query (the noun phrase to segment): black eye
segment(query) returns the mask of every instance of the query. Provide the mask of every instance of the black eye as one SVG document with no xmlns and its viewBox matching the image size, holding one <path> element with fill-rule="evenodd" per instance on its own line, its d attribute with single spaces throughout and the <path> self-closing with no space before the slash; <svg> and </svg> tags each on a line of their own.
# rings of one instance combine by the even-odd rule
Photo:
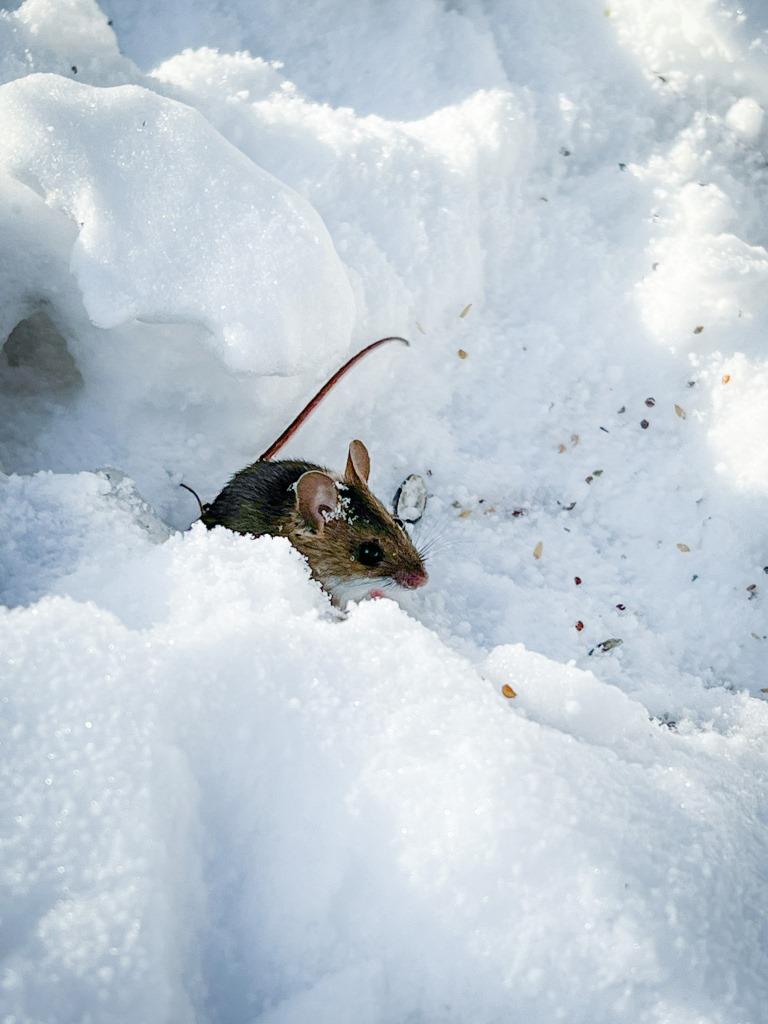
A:
<svg viewBox="0 0 768 1024">
<path fill-rule="evenodd" d="M 373 567 L 380 563 L 384 557 L 384 552 L 378 543 L 374 541 L 367 541 L 359 545 L 356 556 L 359 562 L 366 566 Z"/>
</svg>

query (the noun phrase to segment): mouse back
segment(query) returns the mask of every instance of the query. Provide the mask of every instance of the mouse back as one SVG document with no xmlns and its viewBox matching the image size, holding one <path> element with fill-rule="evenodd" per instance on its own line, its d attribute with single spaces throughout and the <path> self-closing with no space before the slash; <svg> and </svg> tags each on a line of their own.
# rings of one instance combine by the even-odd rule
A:
<svg viewBox="0 0 768 1024">
<path fill-rule="evenodd" d="M 428 579 L 422 556 L 415 547 L 402 522 L 394 517 L 369 489 L 370 456 L 363 442 L 356 440 L 350 444 L 344 476 L 339 477 L 326 468 L 307 462 L 291 460 L 254 463 L 235 475 L 201 517 L 208 528 L 220 525 L 244 534 L 285 536 L 308 560 L 313 576 L 332 594 L 397 585 L 410 589 L 422 586 Z"/>
<path fill-rule="evenodd" d="M 282 527 L 291 519 L 296 502 L 293 486 L 304 473 L 312 471 L 323 471 L 321 466 L 298 460 L 256 462 L 235 474 L 201 516 L 201 520 L 209 529 L 220 525 L 236 532 L 255 536 L 284 533 Z"/>
</svg>

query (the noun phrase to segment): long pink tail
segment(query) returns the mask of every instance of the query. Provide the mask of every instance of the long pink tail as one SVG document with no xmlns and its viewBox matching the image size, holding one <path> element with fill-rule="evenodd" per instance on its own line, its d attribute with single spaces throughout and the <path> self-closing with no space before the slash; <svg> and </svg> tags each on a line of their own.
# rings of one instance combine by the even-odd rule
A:
<svg viewBox="0 0 768 1024">
<path fill-rule="evenodd" d="M 321 388 L 283 432 L 261 456 L 258 461 L 268 461 L 283 447 L 327 394 L 335 385 L 357 362 L 374 349 L 386 343 L 393 341 L 398 341 L 408 345 L 410 344 L 406 339 L 398 336 L 389 336 L 371 343 L 349 359 Z"/>
</svg>

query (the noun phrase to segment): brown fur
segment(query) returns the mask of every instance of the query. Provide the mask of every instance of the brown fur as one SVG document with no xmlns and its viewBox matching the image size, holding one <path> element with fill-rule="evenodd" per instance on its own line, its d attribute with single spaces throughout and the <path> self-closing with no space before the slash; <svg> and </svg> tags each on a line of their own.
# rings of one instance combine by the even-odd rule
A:
<svg viewBox="0 0 768 1024">
<path fill-rule="evenodd" d="M 349 587 L 381 587 L 393 583 L 412 588 L 422 585 L 428 579 L 423 561 L 405 529 L 373 494 L 367 484 L 370 462 L 367 450 L 360 440 L 350 444 L 345 474 L 340 477 L 321 467 L 302 462 L 257 462 L 237 473 L 201 517 L 209 529 L 219 524 L 237 532 L 258 536 L 266 534 L 285 537 L 307 558 L 312 574 L 330 593 L 337 595 Z M 374 566 L 362 564 L 359 558 L 360 544 L 376 542 L 383 552 L 383 559 Z"/>
</svg>

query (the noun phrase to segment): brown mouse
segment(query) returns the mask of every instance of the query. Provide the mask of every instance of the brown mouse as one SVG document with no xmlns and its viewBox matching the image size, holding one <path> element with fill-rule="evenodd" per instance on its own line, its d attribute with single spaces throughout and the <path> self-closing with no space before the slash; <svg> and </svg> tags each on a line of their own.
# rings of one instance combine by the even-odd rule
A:
<svg viewBox="0 0 768 1024">
<path fill-rule="evenodd" d="M 296 460 L 270 461 L 343 374 L 372 349 L 393 339 L 409 343 L 401 338 L 383 338 L 358 352 L 328 381 L 260 459 L 236 473 L 210 505 L 201 505 L 201 520 L 209 529 L 219 525 L 242 534 L 284 536 L 307 558 L 312 575 L 338 603 L 351 596 L 381 595 L 382 589 L 394 584 L 413 590 L 425 584 L 428 578 L 423 559 L 400 520 L 393 516 L 368 488 L 370 457 L 362 441 L 352 440 L 343 476 L 315 464 Z"/>
</svg>

